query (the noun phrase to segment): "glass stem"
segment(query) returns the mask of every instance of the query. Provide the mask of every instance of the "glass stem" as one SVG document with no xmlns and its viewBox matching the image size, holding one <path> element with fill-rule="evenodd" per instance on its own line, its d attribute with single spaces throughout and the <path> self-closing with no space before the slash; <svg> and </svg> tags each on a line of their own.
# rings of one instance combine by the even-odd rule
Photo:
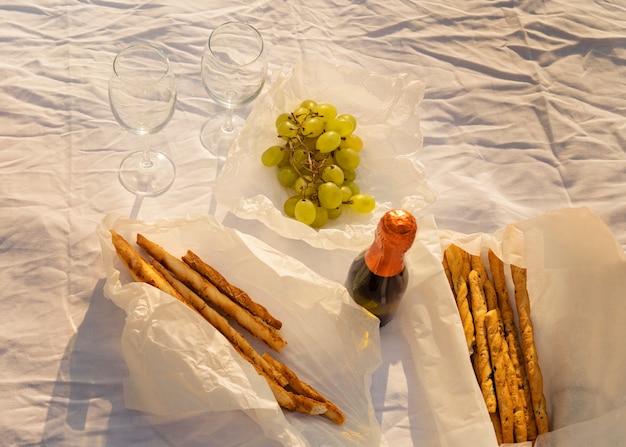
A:
<svg viewBox="0 0 626 447">
<path fill-rule="evenodd" d="M 228 108 L 227 109 L 226 116 L 226 120 L 222 126 L 222 131 L 226 133 L 232 133 L 234 130 L 234 119 L 233 121 L 234 113 L 234 109 L 230 107 Z"/>
<path fill-rule="evenodd" d="M 149 169 L 153 167 L 154 163 L 151 158 L 149 136 L 146 135 L 141 137 L 143 143 L 142 154 L 142 159 L 140 165 L 140 169 Z"/>
</svg>

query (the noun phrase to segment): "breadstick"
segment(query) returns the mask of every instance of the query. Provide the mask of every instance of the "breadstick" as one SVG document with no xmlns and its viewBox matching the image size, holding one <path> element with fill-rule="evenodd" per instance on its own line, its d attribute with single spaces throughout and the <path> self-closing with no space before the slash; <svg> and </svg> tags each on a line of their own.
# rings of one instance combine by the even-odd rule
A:
<svg viewBox="0 0 626 447">
<path fill-rule="evenodd" d="M 287 343 L 276 329 L 248 312 L 222 293 L 209 281 L 182 261 L 169 253 L 157 244 L 138 234 L 137 239 L 137 244 L 168 269 L 181 281 L 206 301 L 227 315 L 252 334 L 264 342 L 275 351 L 280 352 Z"/>
<path fill-rule="evenodd" d="M 470 255 L 469 253 L 462 249 L 459 249 L 460 251 L 461 256 L 462 260 L 461 272 L 461 276 L 467 281 L 469 274 L 471 270 Z"/>
<path fill-rule="evenodd" d="M 486 268 L 483 262 L 481 257 L 477 255 L 470 255 L 470 266 L 471 270 L 475 270 L 477 273 L 480 280 L 480 286 L 484 288 L 485 281 L 489 279 Z"/>
<path fill-rule="evenodd" d="M 469 308 L 468 295 L 468 289 L 465 280 L 461 278 L 458 282 L 457 289 L 458 290 L 456 298 L 456 302 L 463 328 L 467 346 L 469 352 L 472 352 L 475 342 L 475 328 L 473 318 Z"/>
<path fill-rule="evenodd" d="M 123 237 L 113 230 L 110 230 L 113 244 L 118 255 L 129 271 L 134 280 L 140 282 L 144 282 L 151 285 L 172 296 L 185 304 L 195 310 L 195 308 L 168 283 L 165 278 L 156 271 L 150 263 L 141 256 Z"/>
<path fill-rule="evenodd" d="M 517 386 L 517 381 L 514 368 L 509 358 L 507 362 L 507 383 L 512 400 L 514 423 L 514 433 L 516 442 L 520 443 L 528 440 L 526 412 L 521 401 L 522 391 Z M 502 346 L 506 346 L 506 342 L 504 342 Z"/>
<path fill-rule="evenodd" d="M 469 273 L 469 258 L 467 252 L 452 243 L 444 252 L 444 255 L 451 273 L 452 282 L 454 286 L 455 291 L 458 295 L 458 288 L 460 285 L 460 280 L 466 281 Z"/>
<path fill-rule="evenodd" d="M 499 309 L 497 295 L 495 288 L 491 280 L 487 278 L 484 283 L 483 288 L 485 295 L 487 306 L 487 310 Z"/>
<path fill-rule="evenodd" d="M 281 407 L 289 410 L 312 415 L 318 415 L 325 414 L 328 410 L 328 406 L 324 403 L 299 394 L 292 393 L 281 386 L 264 372 L 259 370 L 260 374 L 265 377 L 268 384 L 278 403 Z"/>
<path fill-rule="evenodd" d="M 321 415 L 326 417 L 338 425 L 342 425 L 345 421 L 345 416 L 341 410 L 334 404 L 312 387 L 303 381 L 287 366 L 278 360 L 272 357 L 269 353 L 264 353 L 263 357 L 270 365 L 287 378 L 289 387 L 299 394 L 317 401 L 324 402 L 327 406 L 327 411 Z"/>
<path fill-rule="evenodd" d="M 537 426 L 533 412 L 530 388 L 525 364 L 522 358 L 522 349 L 519 341 L 517 328 L 515 324 L 514 315 L 506 283 L 503 261 L 498 258 L 493 251 L 489 250 L 488 256 L 495 289 L 497 294 L 499 307 L 503 323 L 505 338 L 507 342 L 509 350 L 509 355 L 514 366 L 517 375 L 518 387 L 521 391 L 520 404 L 523 406 L 526 419 L 527 433 L 527 440 L 535 440 L 537 436 Z"/>
<path fill-rule="evenodd" d="M 277 329 L 282 328 L 282 322 L 275 318 L 265 307 L 254 301 L 250 297 L 246 292 L 228 282 L 224 276 L 210 265 L 203 261 L 200 257 L 190 250 L 181 258 L 184 262 L 211 282 L 217 289 L 251 313 Z"/>
<path fill-rule="evenodd" d="M 475 329 L 476 349 L 475 353 L 476 359 L 475 368 L 478 382 L 489 413 L 496 413 L 497 405 L 496 396 L 492 379 L 492 368 L 486 330 L 484 321 L 487 310 L 485 299 L 480 283 L 481 280 L 477 271 L 473 269 L 469 274 L 470 293 L 474 325 Z"/>
<path fill-rule="evenodd" d="M 514 409 L 506 379 L 507 371 L 504 347 L 504 343 L 501 337 L 499 327 L 499 319 L 497 310 L 490 310 L 485 315 L 485 322 L 494 373 L 495 388 L 498 401 L 498 407 L 502 430 L 502 438 L 504 443 L 515 443 L 514 430 Z"/>
<path fill-rule="evenodd" d="M 511 358 L 507 343 L 504 336 L 503 326 L 499 312 L 497 310 L 500 319 L 498 324 L 500 335 L 502 340 L 503 362 L 506 369 L 506 382 L 511 398 L 511 403 L 513 407 L 515 442 L 524 442 L 528 440 L 527 419 L 527 409 L 525 405 L 525 401 L 523 395 L 523 391 L 518 384 L 518 374 Z"/>
<path fill-rule="evenodd" d="M 444 251 L 444 260 L 450 272 L 450 277 L 453 287 L 452 291 L 455 298 L 461 320 L 469 353 L 472 352 L 475 341 L 474 326 L 473 320 L 468 299 L 468 293 L 467 276 L 463 274 L 469 262 L 469 256 L 466 252 L 456 245 L 452 244 Z"/>
<path fill-rule="evenodd" d="M 527 288 L 527 273 L 526 269 L 511 265 L 511 270 L 515 291 L 516 308 L 517 308 L 522 344 L 532 403 L 533 410 L 537 427 L 537 433 L 541 434 L 549 431 L 549 424 L 548 417 L 546 413 L 546 402 L 543 390 L 543 382 L 542 373 L 538 362 L 533 330 L 533 325 L 530 316 L 530 303 Z"/>
<path fill-rule="evenodd" d="M 289 391 L 278 383 L 269 375 L 255 364 L 253 364 L 258 374 L 265 378 L 279 406 L 289 410 L 312 415 L 320 415 L 325 413 L 328 411 L 328 407 L 326 403 L 312 399 L 308 397 L 294 393 Z"/>
</svg>

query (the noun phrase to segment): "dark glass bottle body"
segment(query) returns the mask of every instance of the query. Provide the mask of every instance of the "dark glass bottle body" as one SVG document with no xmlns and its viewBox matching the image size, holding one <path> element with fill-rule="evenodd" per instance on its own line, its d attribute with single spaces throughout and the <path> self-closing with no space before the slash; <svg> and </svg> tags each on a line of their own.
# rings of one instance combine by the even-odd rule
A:
<svg viewBox="0 0 626 447">
<path fill-rule="evenodd" d="M 384 214 L 377 226 L 373 243 L 370 247 L 355 258 L 348 272 L 345 285 L 354 301 L 379 318 L 381 327 L 392 320 L 408 285 L 408 272 L 405 267 L 404 258 L 406 251 L 412 246 L 417 230 L 417 224 L 415 219 L 409 212 L 400 209 L 390 211 Z"/>
<path fill-rule="evenodd" d="M 366 252 L 362 252 L 354 261 L 349 270 L 346 281 L 346 286 L 355 302 L 360 305 L 379 318 L 381 327 L 393 319 L 402 298 L 406 290 L 408 283 L 408 273 L 405 268 L 400 272 L 392 276 L 380 276 L 372 272 L 367 265 L 365 261 L 365 256 Z"/>
</svg>

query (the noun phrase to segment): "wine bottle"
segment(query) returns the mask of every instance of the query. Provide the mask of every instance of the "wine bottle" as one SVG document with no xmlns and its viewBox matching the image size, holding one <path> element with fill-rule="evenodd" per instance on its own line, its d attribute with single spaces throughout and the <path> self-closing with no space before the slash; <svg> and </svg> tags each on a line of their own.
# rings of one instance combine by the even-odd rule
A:
<svg viewBox="0 0 626 447">
<path fill-rule="evenodd" d="M 373 243 L 369 248 L 358 255 L 350 266 L 346 280 L 345 285 L 354 301 L 379 318 L 381 327 L 392 320 L 408 285 L 408 272 L 405 267 L 404 257 L 408 249 L 412 246 L 417 230 L 417 224 L 413 215 L 407 211 L 399 209 L 389 211 L 383 215 L 376 229 Z"/>
</svg>

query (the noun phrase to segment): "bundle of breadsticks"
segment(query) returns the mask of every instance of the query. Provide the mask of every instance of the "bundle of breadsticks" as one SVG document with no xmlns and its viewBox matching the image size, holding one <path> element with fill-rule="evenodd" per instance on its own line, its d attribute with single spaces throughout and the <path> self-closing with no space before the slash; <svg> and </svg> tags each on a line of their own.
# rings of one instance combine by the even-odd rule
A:
<svg viewBox="0 0 626 447">
<path fill-rule="evenodd" d="M 456 302 L 476 377 L 500 444 L 530 441 L 534 441 L 539 434 L 550 431 L 543 388 L 543 378 L 538 362 L 530 311 L 526 269 L 511 265 L 510 269 L 514 287 L 514 300 L 518 317 L 516 324 L 512 301 L 506 284 L 505 264 L 489 249 L 486 264 L 481 257 L 473 255 L 453 244 L 444 251 L 443 266 Z"/>
<path fill-rule="evenodd" d="M 265 378 L 278 403 L 282 408 L 311 415 L 321 415 L 340 425 L 345 422 L 345 416 L 339 408 L 311 386 L 301 380 L 291 369 L 268 353 L 260 354 L 240 332 L 231 325 L 231 321 L 278 353 L 287 345 L 280 331 L 282 324 L 263 306 L 256 302 L 245 292 L 232 284 L 216 270 L 190 250 L 179 259 L 168 252 L 162 247 L 138 233 L 136 244 L 152 258 L 151 263 L 119 234 L 111 230 L 113 244 L 119 257 L 128 269 L 134 280 L 147 283 L 169 294 L 195 311 L 222 334 L 242 357 L 252 364 L 258 373 Z"/>
</svg>

